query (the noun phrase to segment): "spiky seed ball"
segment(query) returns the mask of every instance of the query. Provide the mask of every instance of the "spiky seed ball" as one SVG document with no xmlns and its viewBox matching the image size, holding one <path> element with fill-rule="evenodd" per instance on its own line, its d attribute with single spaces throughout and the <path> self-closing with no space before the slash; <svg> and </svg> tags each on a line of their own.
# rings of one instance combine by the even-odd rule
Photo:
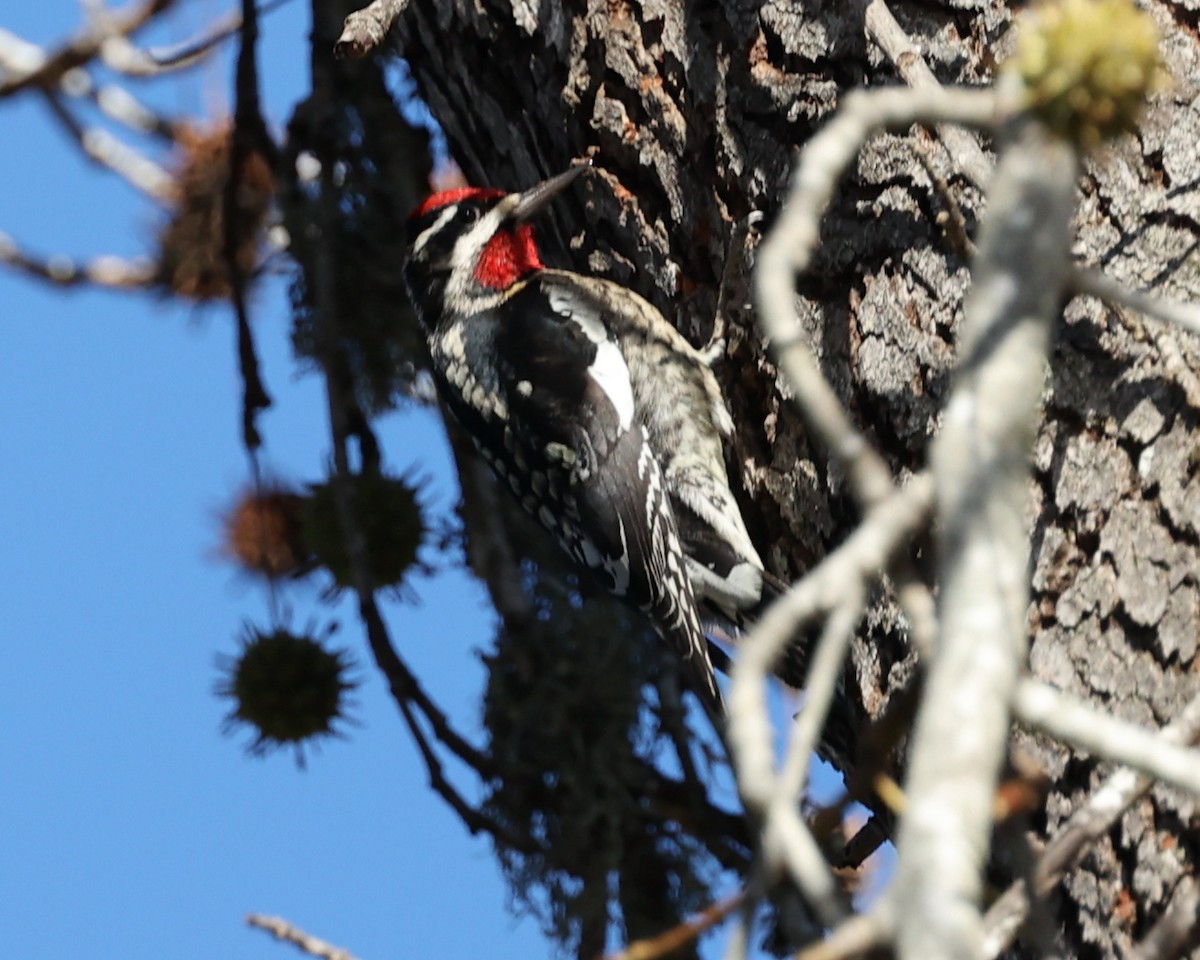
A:
<svg viewBox="0 0 1200 960">
<path fill-rule="evenodd" d="M 304 763 L 303 747 L 338 734 L 336 724 L 346 718 L 347 694 L 357 686 L 348 674 L 354 665 L 345 650 L 330 650 L 318 639 L 279 628 L 267 632 L 247 624 L 241 643 L 241 653 L 235 658 L 225 658 L 221 668 L 224 675 L 216 686 L 217 694 L 234 702 L 222 725 L 229 733 L 242 726 L 251 728 L 255 735 L 247 750 L 254 755 L 264 755 L 280 748 L 294 748 L 298 763 Z"/>
<path fill-rule="evenodd" d="M 302 574 L 309 564 L 309 554 L 304 542 L 304 522 L 305 498 L 282 487 L 269 487 L 257 491 L 251 490 L 243 494 L 223 518 L 222 553 L 248 572 L 272 579 L 295 576 Z"/>
<path fill-rule="evenodd" d="M 1015 72 L 1023 83 L 1027 108 L 1059 135 L 1086 150 L 1135 127 L 1148 97 L 1165 86 L 1166 76 L 1158 51 L 1158 33 L 1151 16 L 1127 0 L 1054 0 L 1031 9 L 1023 17 L 1015 55 L 1006 68 Z"/>
<path fill-rule="evenodd" d="M 417 485 L 405 479 L 367 473 L 348 478 L 366 546 L 368 565 L 373 587 L 401 586 L 406 575 L 418 562 L 418 554 L 426 536 L 427 530 Z M 338 587 L 353 588 L 354 579 L 344 533 L 339 519 L 333 479 L 311 487 L 305 514 L 305 542 L 319 563 L 329 571 Z"/>
<path fill-rule="evenodd" d="M 176 137 L 179 153 L 175 171 L 176 199 L 169 218 L 159 234 L 159 282 L 178 296 L 200 301 L 225 298 L 231 293 L 226 227 L 228 187 L 232 163 L 232 122 L 226 119 L 206 128 L 186 128 Z M 274 178 L 265 156 L 253 150 L 243 158 L 237 176 L 235 219 L 237 246 L 235 258 L 241 274 L 248 278 L 258 264 L 262 232 L 275 192 Z"/>
</svg>

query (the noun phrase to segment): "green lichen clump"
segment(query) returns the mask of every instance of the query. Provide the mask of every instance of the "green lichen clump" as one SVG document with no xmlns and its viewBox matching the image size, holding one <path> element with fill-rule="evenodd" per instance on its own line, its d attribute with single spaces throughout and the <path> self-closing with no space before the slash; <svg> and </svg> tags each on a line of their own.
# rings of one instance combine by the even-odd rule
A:
<svg viewBox="0 0 1200 960">
<path fill-rule="evenodd" d="M 1165 86 L 1166 75 L 1158 52 L 1158 32 L 1150 15 L 1136 7 L 1130 0 L 1058 0 L 1034 8 L 1025 16 L 1014 57 L 1008 66 L 1023 81 L 1027 108 L 1055 132 L 1085 150 L 1134 129 L 1148 96 Z"/>
<path fill-rule="evenodd" d="M 248 626 L 241 642 L 242 650 L 236 658 L 228 658 L 222 665 L 223 678 L 217 685 L 217 694 L 233 702 L 224 724 L 228 733 L 245 726 L 255 735 L 248 750 L 258 756 L 283 748 L 294 748 L 298 762 L 304 763 L 303 749 L 337 733 L 337 723 L 346 719 L 347 696 L 356 686 L 349 673 L 353 666 L 346 651 L 328 649 L 321 640 L 279 628 L 267 631 Z"/>
</svg>

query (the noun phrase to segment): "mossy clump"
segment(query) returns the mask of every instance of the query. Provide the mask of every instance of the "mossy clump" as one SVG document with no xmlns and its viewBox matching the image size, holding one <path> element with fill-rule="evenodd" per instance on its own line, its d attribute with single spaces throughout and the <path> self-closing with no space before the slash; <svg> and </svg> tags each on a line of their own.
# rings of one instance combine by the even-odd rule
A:
<svg viewBox="0 0 1200 960">
<path fill-rule="evenodd" d="M 168 218 L 158 233 L 159 284 L 179 297 L 201 302 L 227 298 L 232 294 L 228 227 L 231 169 L 233 165 L 233 121 L 223 120 L 204 128 L 183 127 L 177 134 L 178 155 L 174 165 L 175 193 Z M 249 281 L 259 264 L 264 229 L 275 195 L 274 177 L 267 160 L 260 151 L 250 150 L 240 160 L 236 186 L 233 190 L 235 250 L 231 251 L 241 277 Z"/>
</svg>

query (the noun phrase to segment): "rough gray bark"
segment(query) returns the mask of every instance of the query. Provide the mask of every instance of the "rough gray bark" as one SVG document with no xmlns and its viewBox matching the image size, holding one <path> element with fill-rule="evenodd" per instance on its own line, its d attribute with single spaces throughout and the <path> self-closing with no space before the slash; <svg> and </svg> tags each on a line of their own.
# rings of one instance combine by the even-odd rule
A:
<svg viewBox="0 0 1200 960">
<path fill-rule="evenodd" d="M 851 87 L 897 82 L 894 69 L 865 39 L 860 8 L 827 0 L 801 6 L 774 0 L 532 2 L 527 0 L 413 2 L 399 23 L 400 46 L 470 181 L 514 188 L 564 168 L 574 156 L 593 155 L 599 174 L 557 208 L 566 262 L 629 283 L 658 304 L 697 345 L 707 339 L 727 259 L 732 225 L 753 209 L 771 214 L 784 194 L 793 151 Z M 1152 322 L 1079 298 L 1067 306 L 1058 330 L 1036 449 L 1031 669 L 1038 676 L 1148 726 L 1166 724 L 1196 690 L 1200 484 L 1197 474 L 1200 344 Z M 933 217 L 944 209 L 915 151 L 928 150 L 973 226 L 982 215 L 979 189 L 959 175 L 929 133 L 873 140 L 825 220 L 825 243 L 796 300 L 805 330 L 842 399 L 898 469 L 923 463 L 944 402 L 968 268 Z M 1192 300 L 1200 297 L 1200 197 L 1197 5 L 1151 1 L 1175 87 L 1152 107 L 1139 138 L 1126 138 L 1090 163 L 1080 184 L 1076 257 L 1132 284 Z M 728 353 L 717 369 L 737 424 L 731 464 L 748 524 L 769 567 L 789 580 L 843 539 L 857 518 L 782 395 L 766 348 L 746 310 L 729 317 Z M 1156 788 L 1067 879 L 1056 910 L 1069 956 L 1118 957 L 1149 930 L 1200 855 L 1193 800 Z M 893 3 L 893 11 L 944 83 L 985 83 L 1008 45 L 1009 9 L 997 0 Z M 891 606 L 878 605 L 855 648 L 852 670 L 857 704 L 865 716 L 877 716 L 914 664 Z M 1052 783 L 1037 832 L 1052 833 L 1102 775 L 1093 761 L 1020 733 L 1016 741 L 1047 768 Z"/>
</svg>

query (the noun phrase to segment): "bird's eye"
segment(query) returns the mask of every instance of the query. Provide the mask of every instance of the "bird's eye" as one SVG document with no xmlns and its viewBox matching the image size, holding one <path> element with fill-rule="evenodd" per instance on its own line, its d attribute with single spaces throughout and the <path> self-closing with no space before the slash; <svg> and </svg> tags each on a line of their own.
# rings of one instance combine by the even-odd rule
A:
<svg viewBox="0 0 1200 960">
<path fill-rule="evenodd" d="M 480 211 L 478 207 L 474 206 L 465 206 L 461 215 L 464 223 L 472 223 L 478 220 L 480 215 Z"/>
</svg>

